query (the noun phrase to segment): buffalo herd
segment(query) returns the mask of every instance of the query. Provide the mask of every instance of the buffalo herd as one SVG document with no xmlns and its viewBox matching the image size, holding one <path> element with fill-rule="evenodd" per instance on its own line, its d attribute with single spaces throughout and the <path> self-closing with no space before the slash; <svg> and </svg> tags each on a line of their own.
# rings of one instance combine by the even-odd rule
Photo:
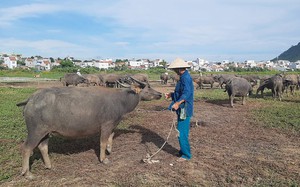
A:
<svg viewBox="0 0 300 187">
<path fill-rule="evenodd" d="M 100 162 L 105 163 L 110 163 L 105 154 L 106 152 L 111 153 L 114 130 L 121 120 L 124 115 L 134 110 L 138 104 L 140 100 L 148 101 L 161 99 L 163 94 L 151 88 L 147 74 L 135 74 L 131 75 L 111 74 L 85 74 L 79 75 L 75 73 L 69 73 L 60 79 L 63 85 L 62 87 L 57 87 L 42 89 L 36 92 L 26 100 L 17 104 L 17 106 L 23 106 L 23 113 L 28 133 L 27 138 L 22 147 L 22 174 L 29 178 L 33 178 L 30 169 L 30 156 L 34 148 L 38 147 L 43 158 L 46 168 L 51 168 L 51 164 L 48 152 L 48 144 L 49 138 L 53 135 L 59 135 L 72 138 L 89 136 L 95 134 L 100 134 Z M 199 86 L 195 89 L 202 89 L 208 85 L 208 88 L 223 88 L 229 97 L 230 106 L 233 107 L 233 101 L 236 96 L 242 97 L 242 104 L 245 104 L 245 97 L 252 93 L 255 86 L 257 86 L 256 97 L 260 91 L 262 97 L 265 88 L 271 89 L 273 97 L 281 100 L 283 92 L 289 90 L 292 95 L 300 85 L 300 79 L 299 75 L 283 74 L 278 74 L 268 77 L 248 76 L 241 76 L 225 74 L 210 75 L 192 74 L 193 82 Z M 177 75 L 170 73 L 162 73 L 160 77 L 163 87 L 170 80 L 174 83 L 180 79 Z"/>
</svg>

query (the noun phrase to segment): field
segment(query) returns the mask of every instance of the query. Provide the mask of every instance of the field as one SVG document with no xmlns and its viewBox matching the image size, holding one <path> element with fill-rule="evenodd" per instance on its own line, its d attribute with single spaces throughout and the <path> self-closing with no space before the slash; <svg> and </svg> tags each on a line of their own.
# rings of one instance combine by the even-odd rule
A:
<svg viewBox="0 0 300 187">
<path fill-rule="evenodd" d="M 168 109 L 169 101 L 162 99 L 158 101 L 141 102 L 133 112 L 125 116 L 116 130 L 112 154 L 107 157 L 112 161 L 107 165 L 99 163 L 99 136 L 73 140 L 56 137 L 51 138 L 49 144 L 49 154 L 54 169 L 49 170 L 45 169 L 39 152 L 37 149 L 31 158 L 31 171 L 35 176 L 35 180 L 28 180 L 21 176 L 21 160 L 20 147 L 27 134 L 25 124 L 22 115 L 22 109 L 14 105 L 23 100 L 36 90 L 41 88 L 53 86 L 62 86 L 59 82 L 53 81 L 43 82 L 22 83 L 6 85 L 1 83 L 0 93 L 0 186 L 300 186 L 300 91 L 293 96 L 284 95 L 283 101 L 274 101 L 267 91 L 265 98 L 247 97 L 246 105 L 242 106 L 239 97 L 235 101 L 235 107 L 230 109 L 227 94 L 220 89 L 204 89 L 195 91 L 195 112 L 191 125 L 190 140 L 193 157 L 189 162 L 176 163 L 176 156 L 179 146 L 175 131 L 173 130 L 167 144 L 163 148 L 153 159 L 160 162 L 151 164 L 142 162 L 146 155 L 156 152 L 165 141 L 175 117 Z M 151 86 L 162 93 L 175 89 L 172 85 L 163 86 L 152 81 Z"/>
</svg>

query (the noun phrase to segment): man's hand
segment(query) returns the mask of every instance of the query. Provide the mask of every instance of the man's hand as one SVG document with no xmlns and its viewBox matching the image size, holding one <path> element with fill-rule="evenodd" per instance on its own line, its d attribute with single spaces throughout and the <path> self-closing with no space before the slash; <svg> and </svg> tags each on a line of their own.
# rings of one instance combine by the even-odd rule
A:
<svg viewBox="0 0 300 187">
<path fill-rule="evenodd" d="M 166 93 L 164 94 L 166 99 L 169 99 L 171 97 L 171 93 Z"/>
<path fill-rule="evenodd" d="M 172 109 L 177 110 L 179 107 L 180 103 L 179 102 L 175 102 L 172 106 Z"/>
</svg>

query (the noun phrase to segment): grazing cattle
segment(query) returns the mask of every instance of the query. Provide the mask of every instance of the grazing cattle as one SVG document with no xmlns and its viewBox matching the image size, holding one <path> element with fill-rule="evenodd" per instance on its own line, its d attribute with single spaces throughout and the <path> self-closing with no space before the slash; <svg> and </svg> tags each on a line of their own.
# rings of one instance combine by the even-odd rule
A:
<svg viewBox="0 0 300 187">
<path fill-rule="evenodd" d="M 252 93 L 252 87 L 251 85 L 246 79 L 238 77 L 233 77 L 235 78 L 231 78 L 226 84 L 225 88 L 225 92 L 227 91 L 229 97 L 230 105 L 232 108 L 233 106 L 233 101 L 235 96 L 239 96 L 242 97 L 242 103 L 244 106 L 245 102 L 245 97 Z"/>
<path fill-rule="evenodd" d="M 69 87 L 67 86 L 72 85 L 76 86 L 81 83 L 86 83 L 87 85 L 88 81 L 87 79 L 83 77 L 78 75 L 79 74 L 73 73 L 67 73 L 67 75 L 66 73 L 62 79 L 61 77 L 61 83 L 62 81 L 63 85 Z"/>
<path fill-rule="evenodd" d="M 169 78 L 169 76 L 167 72 L 166 73 L 162 73 L 160 76 L 161 82 L 161 84 L 165 84 L 166 85 Z"/>
<path fill-rule="evenodd" d="M 272 95 L 274 99 L 277 97 L 278 97 L 280 101 L 282 99 L 283 85 L 283 79 L 281 74 L 277 74 L 269 78 L 262 82 L 262 83 L 257 90 L 256 95 L 257 95 L 260 91 L 263 98 L 263 92 L 265 88 L 271 89 L 272 91 Z"/>
<path fill-rule="evenodd" d="M 113 135 L 113 131 L 126 113 L 133 111 L 138 104 L 147 85 L 140 83 L 132 85 L 131 89 L 112 89 L 100 87 L 74 87 L 68 88 L 64 87 L 43 89 L 38 91 L 25 101 L 17 104 L 17 106 L 24 106 L 23 112 L 28 132 L 28 135 L 22 147 L 22 174 L 29 178 L 33 178 L 29 168 L 29 161 L 30 155 L 35 147 L 38 147 L 41 152 L 46 168 L 51 168 L 51 164 L 48 153 L 48 142 L 50 135 L 60 135 L 65 137 L 76 138 L 89 136 L 95 134 L 100 133 L 100 162 L 106 164 L 110 161 L 106 158 L 105 151 L 111 154 Z M 148 98 L 157 99 L 161 99 L 161 94 Z M 149 91 L 147 94 L 152 95 Z"/>
</svg>

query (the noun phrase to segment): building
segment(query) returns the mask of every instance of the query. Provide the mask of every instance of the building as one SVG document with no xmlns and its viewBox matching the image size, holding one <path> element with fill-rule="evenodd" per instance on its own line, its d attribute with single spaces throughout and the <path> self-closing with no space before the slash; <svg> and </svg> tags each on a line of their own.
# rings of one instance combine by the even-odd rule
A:
<svg viewBox="0 0 300 187">
<path fill-rule="evenodd" d="M 5 57 L 3 58 L 4 62 L 4 63 L 9 69 L 13 69 L 17 67 L 17 58 L 14 56 L 8 56 L 10 57 Z"/>
</svg>

